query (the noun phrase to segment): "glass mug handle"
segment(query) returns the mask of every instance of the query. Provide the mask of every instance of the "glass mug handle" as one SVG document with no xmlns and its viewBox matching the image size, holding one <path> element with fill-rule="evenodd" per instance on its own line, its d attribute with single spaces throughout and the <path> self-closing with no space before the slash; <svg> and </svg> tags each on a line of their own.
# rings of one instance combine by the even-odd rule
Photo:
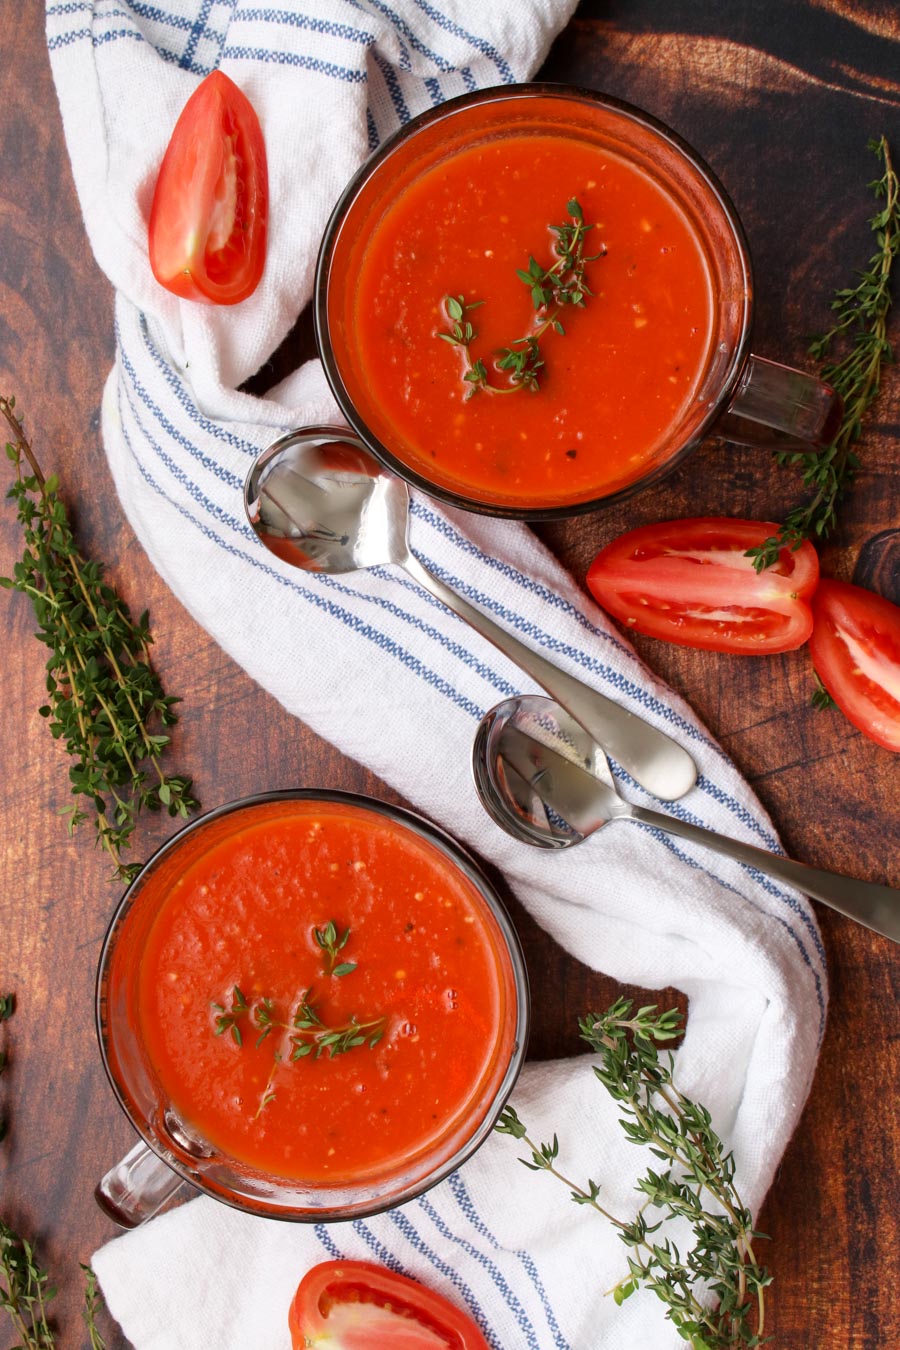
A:
<svg viewBox="0 0 900 1350">
<path fill-rule="evenodd" d="M 120 1227 L 135 1228 L 156 1214 L 168 1200 L 183 1188 L 194 1189 L 145 1144 L 139 1141 L 122 1160 L 106 1173 L 95 1189 L 94 1193 L 97 1204 Z"/>
<path fill-rule="evenodd" d="M 713 436 L 740 444 L 786 450 L 830 444 L 839 429 L 843 409 L 842 400 L 833 388 L 811 375 L 751 354 L 747 359 L 737 387 L 727 410 L 713 427 Z"/>
</svg>

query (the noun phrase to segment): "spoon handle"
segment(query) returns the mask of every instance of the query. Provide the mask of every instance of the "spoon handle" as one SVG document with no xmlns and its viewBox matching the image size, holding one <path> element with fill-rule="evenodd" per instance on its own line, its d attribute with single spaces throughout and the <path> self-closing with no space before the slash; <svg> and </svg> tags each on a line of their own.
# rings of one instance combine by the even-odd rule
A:
<svg viewBox="0 0 900 1350">
<path fill-rule="evenodd" d="M 646 790 L 662 800 L 674 800 L 684 795 L 696 782 L 696 766 L 690 754 L 669 736 L 576 678 L 561 670 L 500 626 L 429 572 L 411 552 L 400 563 L 410 576 L 459 617 L 469 624 L 513 661 L 570 714 Z"/>
<path fill-rule="evenodd" d="M 688 840 L 758 869 L 768 875 L 791 886 L 895 942 L 900 942 L 900 891 L 887 886 L 855 879 L 804 864 L 643 807 L 633 805 L 626 815 L 630 818 Z"/>
</svg>

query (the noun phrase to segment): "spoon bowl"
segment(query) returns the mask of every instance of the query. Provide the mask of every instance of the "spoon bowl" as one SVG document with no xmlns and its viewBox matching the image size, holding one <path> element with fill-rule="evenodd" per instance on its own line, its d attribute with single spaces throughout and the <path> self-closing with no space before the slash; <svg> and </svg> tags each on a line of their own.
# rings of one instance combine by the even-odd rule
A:
<svg viewBox="0 0 900 1350">
<path fill-rule="evenodd" d="M 579 843 L 611 821 L 625 819 L 674 835 L 733 859 L 752 871 L 760 871 L 801 891 L 896 942 L 900 942 L 900 890 L 815 868 L 654 810 L 631 803 L 620 794 L 602 746 L 591 739 L 563 708 L 540 696 L 520 696 L 506 700 L 487 713 L 478 728 L 473 749 L 473 775 L 478 796 L 491 818 L 516 839 L 546 849 L 561 849 Z"/>
<path fill-rule="evenodd" d="M 244 501 L 248 520 L 262 542 L 283 561 L 309 572 L 339 573 L 394 564 L 512 660 L 616 758 L 640 784 L 657 797 L 670 801 L 685 794 L 696 781 L 696 767 L 689 753 L 662 731 L 559 668 L 507 631 L 428 571 L 410 549 L 408 538 L 409 494 L 406 483 L 381 466 L 354 435 L 341 428 L 313 427 L 291 432 L 270 445 L 253 465 L 245 482 Z"/>
<path fill-rule="evenodd" d="M 264 544 L 278 556 L 304 570 L 338 574 L 402 561 L 406 553 L 406 521 L 410 494 L 404 481 L 383 471 L 360 444 L 335 428 L 323 427 L 289 433 L 275 441 L 256 460 L 247 477 L 244 492 L 245 510 L 252 526 Z"/>
<path fill-rule="evenodd" d="M 604 751 L 566 711 L 546 698 L 525 696 L 506 700 L 488 712 L 479 724 L 473 748 L 472 768 L 479 799 L 494 822 L 511 835 L 542 848 L 557 850 L 582 842 L 586 838 L 561 809 L 558 783 L 554 794 L 542 783 L 539 750 L 548 749 L 602 781 L 614 783 Z M 523 756 L 532 756 L 525 764 Z"/>
</svg>

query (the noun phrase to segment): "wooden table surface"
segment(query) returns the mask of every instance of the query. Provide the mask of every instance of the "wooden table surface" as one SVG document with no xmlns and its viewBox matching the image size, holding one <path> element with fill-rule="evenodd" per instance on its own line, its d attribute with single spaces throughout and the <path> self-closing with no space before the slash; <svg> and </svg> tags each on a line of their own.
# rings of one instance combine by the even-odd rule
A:
<svg viewBox="0 0 900 1350">
<path fill-rule="evenodd" d="M 869 138 L 886 132 L 900 160 L 900 9 L 878 0 L 733 0 L 723 7 L 686 0 L 599 0 L 582 5 L 554 47 L 544 74 L 622 96 L 666 120 L 698 149 L 723 179 L 743 219 L 754 256 L 757 297 L 756 351 L 807 366 L 805 336 L 826 326 L 831 292 L 851 282 L 872 252 Z M 72 183 L 43 38 L 39 5 L 5 6 L 0 91 L 0 392 L 16 394 L 44 468 L 59 472 L 84 550 L 105 560 L 133 609 L 149 607 L 156 636 L 155 660 L 168 689 L 185 699 L 172 762 L 192 772 L 205 808 L 275 784 L 321 784 L 397 797 L 295 721 L 221 652 L 152 573 L 118 506 L 98 436 L 100 392 L 113 355 L 111 289 L 88 249 Z M 95 963 L 117 890 L 87 833 L 70 843 L 55 812 L 68 802 L 64 755 L 35 711 L 42 701 L 42 657 L 24 599 L 4 594 L 0 727 L 3 846 L 0 856 L 0 992 L 15 991 L 17 1014 L 0 1031 L 10 1053 L 0 1100 L 11 1126 L 0 1160 L 2 1218 L 35 1240 L 61 1291 L 55 1305 L 62 1347 L 81 1345 L 79 1264 L 114 1231 L 92 1201 L 93 1182 L 134 1140 L 106 1085 L 95 1044 L 91 1003 Z M 772 1327 L 778 1346 L 878 1350 L 900 1344 L 897 1021 L 898 949 L 832 912 L 819 910 L 831 973 L 831 1012 L 813 1092 L 760 1219 L 775 1280 Z M 860 736 L 837 712 L 812 710 L 810 668 L 803 652 L 765 659 L 719 657 L 643 641 L 640 652 L 704 717 L 758 792 L 793 856 L 899 886 L 898 759 Z M 543 537 L 579 579 L 599 546 L 628 526 L 682 514 L 728 514 L 777 519 L 798 499 L 799 482 L 756 450 L 709 446 L 634 502 L 587 518 L 540 528 Z M 825 575 L 862 580 L 899 602 L 900 378 L 892 370 L 865 436 L 862 471 L 821 560 Z M 531 1043 L 535 1058 L 575 1052 L 577 1014 L 613 999 L 612 982 L 586 972 L 519 913 L 530 968 L 551 994 Z M 21 545 L 10 507 L 0 514 L 0 572 L 9 571 Z M 145 856 L 171 829 L 166 819 L 142 826 L 135 856 Z M 107 1343 L 120 1350 L 125 1340 L 111 1327 Z M 12 1344 L 0 1320 L 0 1347 Z"/>
</svg>

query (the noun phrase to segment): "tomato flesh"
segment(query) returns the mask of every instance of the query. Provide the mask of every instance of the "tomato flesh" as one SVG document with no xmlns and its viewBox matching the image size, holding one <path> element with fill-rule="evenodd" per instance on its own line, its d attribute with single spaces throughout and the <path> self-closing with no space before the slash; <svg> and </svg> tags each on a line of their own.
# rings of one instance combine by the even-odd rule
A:
<svg viewBox="0 0 900 1350">
<path fill-rule="evenodd" d="M 597 555 L 587 575 L 587 584 L 599 604 L 629 629 L 681 645 L 710 650 L 754 654 L 781 652 L 802 646 L 812 632 L 812 615 L 808 601 L 818 582 L 818 558 L 808 541 L 795 551 L 782 547 L 774 565 L 757 574 L 746 551 L 758 547 L 778 529 L 772 523 L 728 518 L 694 518 L 642 526 L 615 539 Z"/>
<path fill-rule="evenodd" d="M 868 737 L 887 749 L 900 752 L 900 607 L 873 593 L 849 583 L 823 579 L 813 601 L 814 627 L 810 643 L 810 653 L 817 673 L 824 686 L 849 721 Z"/>
<path fill-rule="evenodd" d="M 290 1309 L 289 1324 L 294 1350 L 320 1347 L 324 1350 L 488 1350 L 487 1342 L 470 1318 L 441 1295 L 419 1283 L 376 1264 L 352 1261 L 328 1261 L 314 1267 L 301 1280 Z"/>
<path fill-rule="evenodd" d="M 239 303 L 256 289 L 265 267 L 268 203 L 268 181 L 265 148 L 260 124 L 252 105 L 239 88 L 222 71 L 214 71 L 201 82 L 185 106 L 175 126 L 159 172 L 149 220 L 149 256 L 154 275 L 162 286 L 183 298 L 227 305 Z"/>
</svg>

